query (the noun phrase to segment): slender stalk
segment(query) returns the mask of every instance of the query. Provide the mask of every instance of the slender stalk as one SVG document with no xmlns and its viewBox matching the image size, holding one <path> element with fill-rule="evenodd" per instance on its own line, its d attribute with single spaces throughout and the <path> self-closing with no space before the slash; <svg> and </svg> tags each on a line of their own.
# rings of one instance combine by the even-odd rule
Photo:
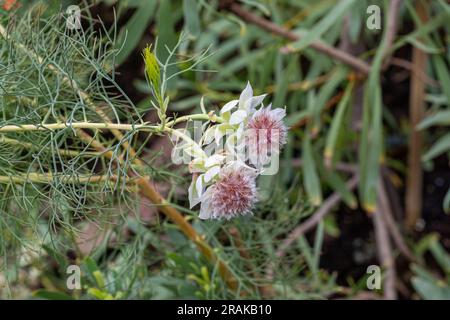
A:
<svg viewBox="0 0 450 320">
<path fill-rule="evenodd" d="M 167 124 L 164 126 L 150 126 L 146 124 L 140 124 L 136 125 L 112 123 L 102 123 L 80 122 L 74 122 L 70 123 L 60 123 L 42 124 L 36 125 L 32 124 L 14 125 L 7 125 L 0 128 L 0 133 L 15 132 L 38 131 L 59 130 L 68 128 L 75 129 L 102 129 L 126 131 L 162 132 L 170 133 L 184 140 L 195 149 L 196 152 L 205 156 L 205 153 L 197 143 L 188 136 L 179 130 L 170 128 Z M 0 142 L 4 139 L 11 142 L 8 138 L 0 137 Z M 171 125 L 178 123 L 177 121 L 172 121 Z M 188 115 L 184 120 L 192 118 Z"/>
<path fill-rule="evenodd" d="M 391 0 L 389 4 L 389 8 L 388 13 L 387 22 L 386 45 L 384 49 L 384 61 L 383 66 L 384 68 L 388 66 L 391 55 L 391 48 L 397 33 L 397 24 L 398 18 L 400 11 L 402 0 Z"/>
<path fill-rule="evenodd" d="M 382 215 L 384 221 L 392 238 L 393 242 L 404 256 L 412 262 L 416 262 L 416 258 L 405 242 L 401 233 L 393 216 L 391 205 L 384 182 L 382 177 L 379 185 L 378 192 L 378 196 L 380 207 L 379 211 Z"/>
<path fill-rule="evenodd" d="M 300 36 L 272 22 L 250 12 L 242 8 L 239 4 L 229 0 L 222 0 L 222 7 L 227 10 L 228 10 L 246 21 L 254 24 L 269 32 L 285 38 L 292 41 L 296 41 L 300 39 Z M 354 69 L 366 75 L 370 72 L 370 65 L 356 57 L 322 42 L 316 41 L 311 43 L 310 47 L 348 65 Z"/>
<path fill-rule="evenodd" d="M 396 274 L 395 259 L 393 255 L 391 242 L 389 236 L 388 228 L 383 217 L 381 210 L 385 210 L 382 206 L 383 204 L 379 203 L 376 211 L 372 215 L 375 236 L 377 249 L 379 260 L 384 270 L 383 287 L 383 295 L 386 300 L 397 300 L 396 283 Z M 380 201 L 379 197 L 377 201 Z"/>
<path fill-rule="evenodd" d="M 410 94 L 410 104 L 409 108 L 410 114 L 410 121 L 411 133 L 409 139 L 408 162 L 407 181 L 406 185 L 405 210 L 406 215 L 405 220 L 406 227 L 410 232 L 415 228 L 417 221 L 421 216 L 422 204 L 422 195 L 423 177 L 421 164 L 422 142 L 422 135 L 420 131 L 416 129 L 423 118 L 424 114 L 425 82 L 417 74 L 426 69 L 427 59 L 427 54 L 417 47 L 413 47 L 412 63 L 414 72 L 411 73 Z M 416 9 L 421 21 L 425 22 L 428 20 L 427 15 L 427 9 L 421 1 L 417 1 Z"/>
<path fill-rule="evenodd" d="M 138 125 L 123 124 L 111 123 L 102 123 L 80 122 L 73 122 L 71 123 L 60 123 L 38 124 L 9 125 L 6 125 L 0 128 L 0 132 L 14 132 L 35 131 L 39 131 L 58 130 L 70 128 L 75 129 L 107 129 L 111 130 L 132 131 L 140 131 L 157 132 L 160 127 L 156 126 L 149 126 L 144 124 Z"/>
<path fill-rule="evenodd" d="M 214 115 L 198 114 L 196 115 L 184 116 L 172 121 L 167 122 L 165 126 L 148 125 L 147 123 L 141 124 L 125 124 L 105 122 L 106 123 L 79 122 L 40 124 L 31 124 L 7 125 L 0 127 L 0 132 L 9 132 L 32 131 L 42 131 L 64 129 L 68 128 L 79 129 L 108 129 L 114 131 L 118 130 L 123 131 L 134 131 L 157 132 L 164 131 L 170 133 L 175 132 L 170 128 L 181 122 L 192 120 L 210 120 L 216 122 L 223 122 L 223 119 Z"/>
<path fill-rule="evenodd" d="M 59 174 L 57 175 L 49 173 L 45 174 L 39 173 L 29 173 L 21 175 L 13 176 L 0 176 L 0 183 L 40 183 L 52 183 L 57 180 L 58 182 L 65 183 L 98 183 L 117 180 L 120 178 L 114 175 L 93 175 L 78 176 Z M 127 179 L 127 182 L 132 182 L 137 179 Z"/>
</svg>

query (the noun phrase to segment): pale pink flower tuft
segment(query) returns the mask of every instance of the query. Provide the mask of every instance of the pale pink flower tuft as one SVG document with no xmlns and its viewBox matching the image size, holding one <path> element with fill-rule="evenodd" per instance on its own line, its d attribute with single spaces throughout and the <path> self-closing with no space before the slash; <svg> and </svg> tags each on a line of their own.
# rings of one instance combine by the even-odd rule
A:
<svg viewBox="0 0 450 320">
<path fill-rule="evenodd" d="M 256 182 L 256 175 L 253 170 L 243 165 L 229 165 L 221 169 L 218 180 L 206 190 L 202 197 L 201 202 L 200 218 L 205 219 L 230 219 L 236 216 L 241 215 L 249 214 L 257 199 Z"/>
<path fill-rule="evenodd" d="M 278 153 L 282 145 L 286 144 L 287 140 L 287 128 L 282 119 L 287 115 L 284 109 L 278 108 L 272 110 L 270 104 L 267 108 L 262 108 L 254 113 L 252 117 L 248 121 L 246 133 L 246 143 L 249 149 L 250 159 L 258 159 L 258 162 L 262 162 L 266 161 L 268 156 L 274 152 Z"/>
</svg>

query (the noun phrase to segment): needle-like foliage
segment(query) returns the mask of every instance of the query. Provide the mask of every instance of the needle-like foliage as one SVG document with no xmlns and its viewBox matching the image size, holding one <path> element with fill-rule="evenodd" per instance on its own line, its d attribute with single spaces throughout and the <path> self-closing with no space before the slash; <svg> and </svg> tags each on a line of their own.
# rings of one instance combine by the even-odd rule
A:
<svg viewBox="0 0 450 320">
<path fill-rule="evenodd" d="M 39 17 L 39 10 L 31 10 L 19 20 L 2 21 L 2 39 L 0 43 L 0 126 L 29 124 L 64 123 L 68 126 L 63 130 L 21 131 L 2 134 L 0 141 L 0 246 L 3 267 L 17 252 L 18 245 L 37 249 L 36 245 L 48 243 L 58 246 L 73 247 L 67 243 L 77 236 L 79 222 L 89 220 L 102 224 L 122 224 L 128 213 L 135 209 L 136 188 L 128 174 L 131 164 L 129 150 L 121 148 L 122 143 L 127 143 L 132 147 L 138 147 L 135 132 L 131 130 L 125 134 L 122 141 L 113 140 L 111 135 L 94 130 L 81 132 L 69 127 L 72 122 L 101 122 L 105 114 L 115 122 L 133 124 L 141 123 L 142 113 L 124 93 L 115 81 L 114 60 L 117 52 L 113 30 L 107 30 L 102 24 L 94 30 L 94 22 L 90 21 L 88 27 L 75 32 L 66 28 L 66 18 L 61 14 L 45 19 Z M 144 176 L 150 170 L 143 168 L 132 168 Z M 93 139 L 87 141 L 83 134 L 90 134 Z M 94 146 L 99 143 L 105 147 L 102 151 Z M 111 158 L 104 157 L 104 153 L 111 153 Z"/>
</svg>

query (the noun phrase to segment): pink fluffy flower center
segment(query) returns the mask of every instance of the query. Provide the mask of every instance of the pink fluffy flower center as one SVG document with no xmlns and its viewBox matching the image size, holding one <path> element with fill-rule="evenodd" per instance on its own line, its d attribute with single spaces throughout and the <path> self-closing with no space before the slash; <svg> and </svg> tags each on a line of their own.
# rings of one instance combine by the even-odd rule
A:
<svg viewBox="0 0 450 320">
<path fill-rule="evenodd" d="M 255 201 L 256 195 L 255 197 L 256 190 L 254 177 L 250 176 L 244 172 L 230 171 L 221 174 L 220 178 L 213 187 L 212 200 L 212 206 L 216 214 L 217 218 L 230 218 L 236 215 L 248 213 L 251 209 Z"/>
<path fill-rule="evenodd" d="M 272 147 L 277 148 L 282 144 L 286 143 L 286 128 L 281 119 L 273 114 L 272 114 L 270 110 L 262 110 L 249 121 L 247 127 L 247 137 L 249 146 L 251 150 L 256 151 L 260 156 L 262 152 L 270 152 Z"/>
</svg>

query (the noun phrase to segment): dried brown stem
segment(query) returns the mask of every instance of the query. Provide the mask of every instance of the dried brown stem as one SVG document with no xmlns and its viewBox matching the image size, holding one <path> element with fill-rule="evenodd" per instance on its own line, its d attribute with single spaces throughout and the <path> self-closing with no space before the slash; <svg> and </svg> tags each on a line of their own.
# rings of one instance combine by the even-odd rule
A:
<svg viewBox="0 0 450 320">
<path fill-rule="evenodd" d="M 422 141 L 422 135 L 420 131 L 416 129 L 418 124 L 420 123 L 424 115 L 425 82 L 416 75 L 425 69 L 427 62 L 427 54 L 417 47 L 413 47 L 412 65 L 413 65 L 411 76 L 410 91 L 410 123 L 411 133 L 409 139 L 408 162 L 405 205 L 406 213 L 405 222 L 407 230 L 412 231 L 415 227 L 417 222 L 421 215 L 422 203 L 422 191 L 423 179 L 421 163 Z M 427 14 L 427 9 L 421 1 L 417 1 L 416 10 L 419 17 L 422 22 L 428 21 Z"/>
<path fill-rule="evenodd" d="M 385 186 L 382 180 L 379 185 L 378 193 L 380 208 L 380 212 L 394 243 L 399 250 L 402 255 L 412 262 L 417 261 L 414 255 L 405 242 L 400 232 L 394 219 L 391 206 Z"/>
<path fill-rule="evenodd" d="M 388 66 L 391 55 L 391 48 L 397 33 L 397 23 L 401 5 L 402 0 L 391 0 L 389 3 L 387 22 L 386 41 L 386 45 L 384 51 L 384 61 L 383 68 Z"/>
<path fill-rule="evenodd" d="M 222 8 L 228 10 L 238 16 L 245 21 L 256 25 L 269 32 L 287 39 L 291 41 L 296 41 L 300 39 L 300 36 L 270 21 L 252 13 L 244 9 L 238 4 L 232 1 L 222 1 Z M 316 41 L 311 43 L 310 47 L 333 58 L 342 62 L 365 75 L 369 73 L 370 69 L 370 65 L 356 57 L 343 51 L 322 42 Z"/>
<path fill-rule="evenodd" d="M 409 71 L 412 73 L 415 73 L 416 77 L 420 78 L 422 82 L 426 83 L 426 84 L 434 87 L 438 87 L 440 86 L 439 82 L 434 79 L 433 79 L 427 75 L 424 71 L 423 69 L 419 70 L 413 67 L 415 66 L 410 61 L 394 57 L 393 57 L 391 58 L 390 59 L 390 64 L 393 65 L 400 67 Z"/>
<path fill-rule="evenodd" d="M 372 217 L 374 228 L 376 242 L 378 255 L 380 263 L 384 271 L 383 286 L 383 294 L 385 299 L 389 300 L 393 300 L 397 299 L 396 284 L 396 278 L 395 261 L 393 256 L 391 244 L 387 227 L 381 211 L 382 207 L 380 202 L 377 210 L 373 213 Z"/>
<path fill-rule="evenodd" d="M 336 169 L 336 170 L 348 173 L 356 173 L 358 170 L 358 166 L 355 164 L 339 162 L 335 164 L 334 163 L 333 168 Z M 291 164 L 294 167 L 298 167 L 302 166 L 304 160 L 296 158 L 294 159 L 292 159 Z"/>
</svg>

